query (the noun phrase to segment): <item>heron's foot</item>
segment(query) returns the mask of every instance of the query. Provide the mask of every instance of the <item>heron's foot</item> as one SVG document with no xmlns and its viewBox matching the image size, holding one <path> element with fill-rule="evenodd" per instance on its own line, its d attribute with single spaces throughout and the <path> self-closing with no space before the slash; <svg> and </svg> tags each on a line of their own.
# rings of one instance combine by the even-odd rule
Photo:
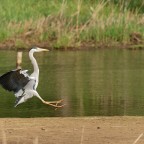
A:
<svg viewBox="0 0 144 144">
<path fill-rule="evenodd" d="M 43 101 L 43 103 L 54 107 L 57 109 L 58 108 L 64 107 L 65 104 L 62 104 L 63 100 L 60 100 L 56 101 Z"/>
</svg>

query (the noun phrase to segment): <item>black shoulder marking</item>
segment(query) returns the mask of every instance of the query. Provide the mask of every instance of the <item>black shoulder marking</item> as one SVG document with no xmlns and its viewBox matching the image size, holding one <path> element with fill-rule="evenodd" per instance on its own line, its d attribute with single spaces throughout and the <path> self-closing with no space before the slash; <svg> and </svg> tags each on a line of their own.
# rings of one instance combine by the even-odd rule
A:
<svg viewBox="0 0 144 144">
<path fill-rule="evenodd" d="M 0 77 L 0 83 L 4 89 L 5 89 L 9 91 L 17 92 L 21 89 L 29 82 L 29 78 L 24 76 L 21 72 L 20 74 L 21 69 L 17 69 L 19 70 L 14 70 L 6 73 Z"/>
</svg>

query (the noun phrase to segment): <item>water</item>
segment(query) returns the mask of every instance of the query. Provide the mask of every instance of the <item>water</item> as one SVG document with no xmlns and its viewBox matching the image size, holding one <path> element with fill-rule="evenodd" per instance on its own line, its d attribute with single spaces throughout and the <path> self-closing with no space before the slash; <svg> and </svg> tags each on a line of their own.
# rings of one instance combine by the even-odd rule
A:
<svg viewBox="0 0 144 144">
<path fill-rule="evenodd" d="M 64 52 L 53 51 L 45 53 L 40 53 L 34 54 L 38 62 L 40 70 L 40 80 L 39 85 L 37 90 L 42 97 L 46 100 L 54 100 L 63 99 L 66 104 L 64 108 L 56 110 L 52 107 L 42 104 L 40 100 L 35 97 L 22 104 L 15 108 L 14 107 L 15 98 L 13 94 L 6 91 L 0 87 L 0 117 L 44 117 L 67 116 L 115 116 L 144 115 L 144 51 L 140 51 L 120 50 L 121 49 L 114 50 L 110 49 L 110 50 L 103 49 L 105 50 L 87 51 L 72 51 Z M 0 75 L 12 69 L 15 69 L 16 61 L 16 51 L 0 51 Z M 22 65 L 23 69 L 28 69 L 30 74 L 33 69 L 28 56 L 28 52 L 23 52 L 23 61 Z"/>
</svg>

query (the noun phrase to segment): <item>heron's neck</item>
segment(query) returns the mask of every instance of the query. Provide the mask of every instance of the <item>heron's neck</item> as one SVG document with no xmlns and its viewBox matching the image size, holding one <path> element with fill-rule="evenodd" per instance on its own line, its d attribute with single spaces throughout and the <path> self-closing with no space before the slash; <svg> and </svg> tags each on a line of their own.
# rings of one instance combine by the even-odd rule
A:
<svg viewBox="0 0 144 144">
<path fill-rule="evenodd" d="M 33 55 L 33 52 L 29 52 L 29 57 L 33 66 L 34 70 L 34 72 L 32 73 L 39 75 L 39 68 L 36 60 Z"/>
</svg>

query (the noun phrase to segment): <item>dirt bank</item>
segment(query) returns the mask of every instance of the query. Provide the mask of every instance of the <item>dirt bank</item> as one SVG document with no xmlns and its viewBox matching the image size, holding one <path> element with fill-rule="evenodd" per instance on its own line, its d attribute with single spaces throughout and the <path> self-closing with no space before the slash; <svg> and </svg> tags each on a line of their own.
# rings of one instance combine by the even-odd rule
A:
<svg viewBox="0 0 144 144">
<path fill-rule="evenodd" d="M 127 42 L 110 41 L 106 42 L 100 41 L 102 42 L 97 42 L 93 40 L 89 41 L 84 41 L 80 42 L 77 44 L 74 43 L 70 46 L 66 46 L 64 45 L 59 47 L 55 47 L 55 45 L 56 41 L 48 41 L 50 40 L 44 41 L 39 41 L 34 37 L 26 37 L 25 34 L 22 34 L 16 37 L 10 38 L 2 42 L 0 42 L 0 50 L 5 49 L 14 50 L 25 49 L 29 49 L 33 47 L 33 46 L 37 46 L 50 49 L 51 50 L 94 50 L 100 48 L 100 49 L 105 48 L 117 48 L 137 50 L 138 49 L 144 49 L 144 39 L 142 35 L 143 34 L 137 33 L 131 33 Z"/>
<path fill-rule="evenodd" d="M 143 144 L 144 142 L 144 117 L 84 117 L 82 118 L 28 118 L 25 119 L 21 118 L 1 118 L 0 121 L 0 143 L 5 144 Z"/>
</svg>

